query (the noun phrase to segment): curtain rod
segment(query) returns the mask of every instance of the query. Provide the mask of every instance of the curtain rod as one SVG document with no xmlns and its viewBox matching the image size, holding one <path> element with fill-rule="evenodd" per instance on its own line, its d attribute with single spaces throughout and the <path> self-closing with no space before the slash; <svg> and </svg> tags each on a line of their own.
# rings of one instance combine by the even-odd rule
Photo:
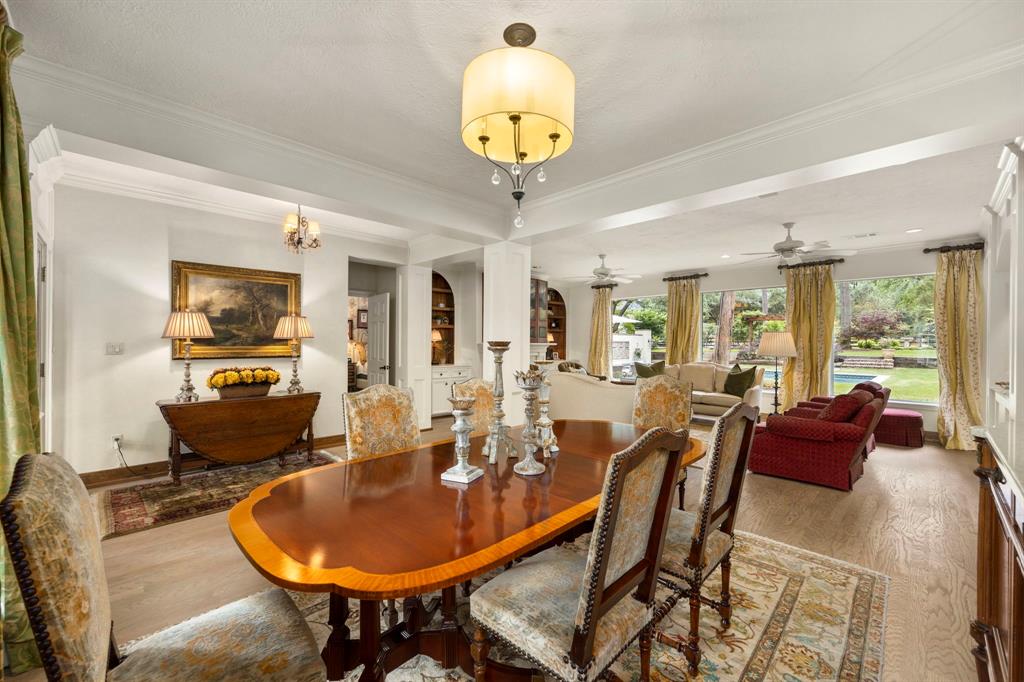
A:
<svg viewBox="0 0 1024 682">
<path fill-rule="evenodd" d="M 846 259 L 840 258 L 833 259 L 829 259 L 790 265 L 779 265 L 778 270 L 784 270 L 824 265 L 830 265 L 844 263 Z"/>
<path fill-rule="evenodd" d="M 662 279 L 663 282 L 667 282 L 687 280 L 703 278 L 709 276 L 709 273 L 697 273 L 686 275 L 669 276 Z"/>
<path fill-rule="evenodd" d="M 971 250 L 984 250 L 985 242 L 974 242 L 974 243 L 958 245 L 944 245 L 940 247 L 928 248 L 923 249 L 923 253 L 927 254 L 935 252 L 945 253 L 949 252 Z"/>
<path fill-rule="evenodd" d="M 591 285 L 591 289 L 613 288 L 617 286 L 617 283 L 608 283 L 606 284 L 597 284 Z"/>
</svg>

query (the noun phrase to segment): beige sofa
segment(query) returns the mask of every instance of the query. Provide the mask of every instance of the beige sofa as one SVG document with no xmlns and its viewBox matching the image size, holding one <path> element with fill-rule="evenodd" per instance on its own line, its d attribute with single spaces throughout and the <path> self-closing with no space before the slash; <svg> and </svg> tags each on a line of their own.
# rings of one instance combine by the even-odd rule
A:
<svg viewBox="0 0 1024 682">
<path fill-rule="evenodd" d="M 578 373 L 556 372 L 547 374 L 550 385 L 550 399 L 549 416 L 553 419 L 595 419 L 631 423 L 635 386 L 615 384 Z"/>
<path fill-rule="evenodd" d="M 553 419 L 595 419 L 631 423 L 635 386 L 602 381 L 583 374 L 559 372 L 547 374 L 550 385 L 550 399 L 549 416 Z M 665 374 L 690 382 L 692 386 L 692 414 L 714 417 L 722 415 L 734 404 L 743 401 L 760 410 L 761 392 L 764 370 L 761 366 L 756 371 L 754 384 L 742 398 L 723 392 L 725 379 L 731 368 L 710 363 L 701 362 L 682 365 L 670 365 L 665 367 Z"/>
<path fill-rule="evenodd" d="M 721 416 L 733 405 L 742 401 L 759 410 L 761 403 L 762 384 L 764 377 L 764 367 L 756 368 L 754 384 L 747 390 L 742 398 L 724 392 L 725 381 L 730 371 L 731 367 L 705 362 L 697 362 L 680 365 L 667 365 L 664 370 L 664 374 L 692 383 L 692 407 L 694 415 Z"/>
</svg>

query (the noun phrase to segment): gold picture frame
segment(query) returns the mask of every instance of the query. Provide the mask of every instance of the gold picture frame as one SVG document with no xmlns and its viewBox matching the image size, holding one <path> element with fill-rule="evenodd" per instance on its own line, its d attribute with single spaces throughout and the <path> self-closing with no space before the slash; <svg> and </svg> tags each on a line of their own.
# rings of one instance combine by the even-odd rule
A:
<svg viewBox="0 0 1024 682">
<path fill-rule="evenodd" d="M 201 310 L 206 313 L 215 334 L 214 339 L 193 339 L 191 354 L 194 359 L 211 358 L 250 358 L 291 357 L 289 341 L 272 339 L 278 318 L 286 314 L 301 314 L 301 274 L 290 273 L 171 260 L 171 310 Z M 184 341 L 176 339 L 172 341 L 172 359 L 184 358 Z"/>
</svg>

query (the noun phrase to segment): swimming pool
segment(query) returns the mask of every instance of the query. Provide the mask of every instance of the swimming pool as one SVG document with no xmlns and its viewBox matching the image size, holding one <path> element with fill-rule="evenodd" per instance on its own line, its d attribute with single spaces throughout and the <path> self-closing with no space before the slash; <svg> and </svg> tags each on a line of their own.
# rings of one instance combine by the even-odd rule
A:
<svg viewBox="0 0 1024 682">
<path fill-rule="evenodd" d="M 877 375 L 836 372 L 834 375 L 834 383 L 846 383 L 855 384 L 866 381 L 874 381 L 879 378 Z M 776 374 L 774 369 L 766 369 L 764 375 L 764 382 L 771 383 L 775 382 Z"/>
</svg>

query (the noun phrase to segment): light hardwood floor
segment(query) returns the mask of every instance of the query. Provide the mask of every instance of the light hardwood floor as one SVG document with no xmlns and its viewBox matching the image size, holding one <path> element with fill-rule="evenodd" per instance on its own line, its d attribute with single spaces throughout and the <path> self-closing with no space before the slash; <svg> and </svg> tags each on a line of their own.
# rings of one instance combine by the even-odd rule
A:
<svg viewBox="0 0 1024 682">
<path fill-rule="evenodd" d="M 973 455 L 928 446 L 914 450 L 879 447 L 866 465 L 865 475 L 849 493 L 752 474 L 748 475 L 739 520 L 740 529 L 870 568 L 892 576 L 886 623 L 884 679 L 903 682 L 928 682 L 974 680 L 968 628 L 975 606 L 977 494 Z M 237 550 L 226 528 L 225 512 L 109 540 L 103 542 L 117 638 L 123 643 L 269 587 Z M 688 479 L 687 506 L 695 504 L 699 485 L 699 471 Z M 425 442 L 448 437 L 447 421 L 424 433 Z M 18 682 L 33 682 L 44 679 L 38 671 L 12 678 Z"/>
</svg>

